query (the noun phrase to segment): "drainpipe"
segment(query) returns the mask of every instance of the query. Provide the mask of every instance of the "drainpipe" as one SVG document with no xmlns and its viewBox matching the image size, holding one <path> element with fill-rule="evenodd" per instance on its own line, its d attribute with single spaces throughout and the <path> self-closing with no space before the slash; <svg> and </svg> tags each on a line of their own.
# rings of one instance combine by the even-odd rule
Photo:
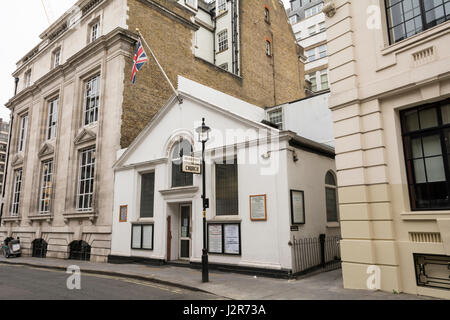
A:
<svg viewBox="0 0 450 320">
<path fill-rule="evenodd" d="M 10 124 L 9 133 L 7 150 L 5 168 L 3 182 L 2 187 L 3 185 L 2 192 L 2 202 L 0 208 L 0 226 L 1 224 L 2 217 L 3 215 L 4 201 L 6 186 L 5 184 L 7 180 L 8 166 L 9 162 L 9 158 L 11 142 L 12 131 L 14 120 L 14 112 L 11 113 Z M 19 78 L 15 78 L 15 85 L 14 96 L 18 95 L 17 94 L 18 85 L 19 81 Z"/>
</svg>

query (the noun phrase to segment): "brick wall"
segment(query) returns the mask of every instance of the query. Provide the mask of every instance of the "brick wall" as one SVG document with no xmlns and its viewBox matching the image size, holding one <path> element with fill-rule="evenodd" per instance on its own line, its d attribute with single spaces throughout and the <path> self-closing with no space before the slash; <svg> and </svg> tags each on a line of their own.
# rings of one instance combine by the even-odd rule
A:
<svg viewBox="0 0 450 320">
<path fill-rule="evenodd" d="M 245 0 L 240 2 L 240 44 L 241 76 L 238 77 L 193 56 L 193 39 L 196 26 L 191 22 L 192 13 L 175 2 L 168 0 L 128 0 L 129 13 L 127 22 L 130 32 L 139 28 L 171 80 L 175 86 L 178 74 L 246 101 L 262 107 L 277 105 L 304 97 L 304 66 L 298 61 L 297 48 L 292 30 L 287 21 L 287 16 L 281 2 L 274 0 Z M 139 73 L 136 85 L 131 85 L 130 79 L 132 60 L 128 59 L 125 65 L 125 71 L 121 139 L 121 147 L 127 147 L 170 97 L 173 93 L 152 58 Z M 265 48 L 266 38 L 271 39 L 273 56 L 268 58 Z M 264 4 L 270 8 L 271 23 L 267 24 L 264 20 Z M 135 50 L 131 47 L 130 52 Z"/>
</svg>

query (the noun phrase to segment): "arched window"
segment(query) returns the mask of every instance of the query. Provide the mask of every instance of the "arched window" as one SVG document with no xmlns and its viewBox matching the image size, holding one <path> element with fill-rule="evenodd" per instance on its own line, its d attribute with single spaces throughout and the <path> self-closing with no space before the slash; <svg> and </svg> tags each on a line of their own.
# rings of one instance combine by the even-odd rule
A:
<svg viewBox="0 0 450 320">
<path fill-rule="evenodd" d="M 43 258 L 45 258 L 47 253 L 47 249 L 48 245 L 46 241 L 42 239 L 35 239 L 32 243 L 32 257 Z"/>
<path fill-rule="evenodd" d="M 90 261 L 91 251 L 91 246 L 87 243 L 84 241 L 73 241 L 69 246 L 69 260 L 73 260 Z"/>
<path fill-rule="evenodd" d="M 326 199 L 327 222 L 338 222 L 338 205 L 337 190 L 337 186 L 336 179 L 332 171 L 328 171 L 326 175 L 325 181 Z"/>
<path fill-rule="evenodd" d="M 193 185 L 193 174 L 187 173 L 182 172 L 182 156 L 191 156 L 193 149 L 191 144 L 187 139 L 182 139 L 174 145 L 172 151 L 172 187 L 176 187 L 191 186 Z"/>
</svg>

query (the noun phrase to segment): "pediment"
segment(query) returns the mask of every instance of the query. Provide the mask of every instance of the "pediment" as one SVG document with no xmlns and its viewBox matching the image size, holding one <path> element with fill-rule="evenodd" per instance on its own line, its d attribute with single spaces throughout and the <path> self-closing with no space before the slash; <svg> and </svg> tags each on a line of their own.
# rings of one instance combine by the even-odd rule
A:
<svg viewBox="0 0 450 320">
<path fill-rule="evenodd" d="M 23 164 L 24 160 L 23 155 L 20 154 L 16 154 L 13 159 L 12 164 L 12 166 L 18 166 Z"/>
<path fill-rule="evenodd" d="M 78 145 L 89 141 L 96 140 L 97 136 L 95 132 L 92 130 L 85 128 L 83 128 L 77 135 L 75 138 L 74 143 L 76 145 Z"/>
<path fill-rule="evenodd" d="M 38 153 L 39 158 L 40 157 L 44 157 L 45 156 L 54 154 L 54 149 L 53 145 L 47 142 L 45 142 L 41 147 Z"/>
</svg>

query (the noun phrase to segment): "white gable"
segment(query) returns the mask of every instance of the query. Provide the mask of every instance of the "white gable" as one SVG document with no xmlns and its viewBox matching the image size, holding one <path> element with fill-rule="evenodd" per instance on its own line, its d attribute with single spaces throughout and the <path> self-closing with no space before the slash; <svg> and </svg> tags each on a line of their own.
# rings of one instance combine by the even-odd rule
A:
<svg viewBox="0 0 450 320">
<path fill-rule="evenodd" d="M 179 104 L 177 100 L 173 98 L 169 100 L 168 104 L 156 115 L 154 119 L 143 131 L 119 160 L 116 166 L 127 166 L 167 158 L 171 143 L 179 136 L 183 136 L 189 139 L 195 143 L 194 148 L 195 151 L 200 150 L 201 144 L 197 143 L 197 136 L 194 129 L 201 125 L 202 118 L 206 118 L 206 124 L 212 129 L 211 138 L 207 145 L 208 149 L 219 147 L 257 138 L 256 134 L 259 129 L 278 133 L 278 130 L 268 127 L 258 122 L 251 121 L 227 110 L 209 104 L 185 94 L 181 94 L 184 103 Z M 233 136 L 238 131 L 238 138 Z M 255 106 L 249 105 L 255 108 L 260 108 Z M 231 134 L 232 140 L 228 138 Z"/>
</svg>

